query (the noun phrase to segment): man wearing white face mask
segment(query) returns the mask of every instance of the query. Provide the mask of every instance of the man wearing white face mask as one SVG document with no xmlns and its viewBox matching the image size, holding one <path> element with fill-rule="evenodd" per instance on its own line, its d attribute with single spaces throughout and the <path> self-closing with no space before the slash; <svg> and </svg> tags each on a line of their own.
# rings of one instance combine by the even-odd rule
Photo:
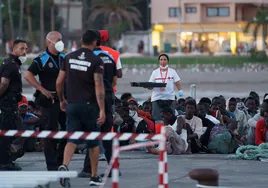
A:
<svg viewBox="0 0 268 188">
<path fill-rule="evenodd" d="M 35 98 L 35 102 L 41 107 L 41 111 L 42 115 L 40 119 L 43 125 L 42 129 L 49 130 L 58 131 L 58 124 L 60 124 L 62 130 L 66 130 L 65 119 L 65 113 L 60 110 L 60 103 L 56 91 L 56 82 L 60 69 L 60 64 L 64 62 L 65 54 L 61 52 L 64 50 L 64 44 L 62 40 L 62 35 L 56 31 L 52 31 L 47 34 L 46 39 L 47 49 L 40 55 L 34 59 L 32 63 L 29 67 L 24 76 L 26 80 L 30 85 L 36 89 Z M 60 164 L 62 164 L 64 147 L 66 146 L 64 141 L 60 141 L 60 145 L 57 150 L 58 140 L 45 140 L 44 147 L 44 152 L 46 160 L 47 170 L 57 170 Z M 39 82 L 35 78 L 38 74 Z"/>
<path fill-rule="evenodd" d="M 158 58 L 159 63 L 160 67 L 152 72 L 149 82 L 160 83 L 166 83 L 166 87 L 164 88 L 149 88 L 147 89 L 152 89 L 152 95 L 151 99 L 152 103 L 152 114 L 153 118 L 155 121 L 162 120 L 161 115 L 161 111 L 166 107 L 168 107 L 175 111 L 175 106 L 176 100 L 175 102 L 174 86 L 175 84 L 178 91 L 177 97 L 182 97 L 183 95 L 183 91 L 180 82 L 180 78 L 177 73 L 174 69 L 168 67 L 169 58 L 167 54 L 160 54 Z"/>
<path fill-rule="evenodd" d="M 15 40 L 13 45 L 13 49 L 11 53 L 8 58 L 4 59 L 4 60 L 0 65 L 0 76 L 1 80 L 0 85 L 0 129 L 2 130 L 17 129 L 22 122 L 18 114 L 18 107 L 17 103 L 22 99 L 21 91 L 22 93 L 22 83 L 20 69 L 21 64 L 26 61 L 26 53 L 28 48 L 26 42 L 23 40 Z M 0 137 L 0 170 L 21 170 L 21 168 L 13 163 L 10 154 L 10 149 L 12 138 L 8 137 Z"/>
</svg>

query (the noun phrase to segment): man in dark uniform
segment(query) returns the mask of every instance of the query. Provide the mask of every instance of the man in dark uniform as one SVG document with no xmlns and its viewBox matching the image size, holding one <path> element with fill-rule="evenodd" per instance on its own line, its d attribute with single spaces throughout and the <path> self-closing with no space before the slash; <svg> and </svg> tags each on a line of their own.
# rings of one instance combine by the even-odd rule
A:
<svg viewBox="0 0 268 188">
<path fill-rule="evenodd" d="M 108 53 L 100 48 L 101 40 L 101 35 L 98 31 L 94 31 L 98 34 L 99 38 L 97 45 L 97 48 L 94 49 L 94 54 L 100 57 L 102 60 L 104 64 L 104 72 L 103 79 L 104 77 L 105 95 L 105 110 L 106 118 L 105 122 L 101 127 L 101 132 L 111 132 L 111 131 L 113 124 L 113 113 L 112 106 L 114 103 L 114 92 L 113 87 L 116 86 L 117 78 L 117 72 L 116 63 L 114 60 L 113 56 Z M 105 150 L 105 156 L 107 160 L 107 161 L 109 165 L 112 155 L 112 142 L 111 140 L 109 141 L 101 141 L 103 142 L 103 146 Z M 84 167 L 82 171 L 79 175 L 79 177 L 88 177 L 90 173 L 91 169 L 89 161 L 89 157 L 87 153 L 84 162 Z"/>
<path fill-rule="evenodd" d="M 84 132 L 101 131 L 99 126 L 103 124 L 105 120 L 105 106 L 104 104 L 105 94 L 103 78 L 103 62 L 100 57 L 96 56 L 93 52 L 97 44 L 98 36 L 96 32 L 89 29 L 82 37 L 82 48 L 79 49 L 67 55 L 60 72 L 57 81 L 57 91 L 60 101 L 62 111 L 66 110 L 68 120 L 67 123 L 67 131 L 86 131 Z M 99 140 L 92 140 L 87 142 L 87 148 L 89 148 L 89 152 L 91 167 L 91 176 L 90 185 L 101 185 L 101 179 L 98 175 L 97 171 L 98 167 L 99 147 Z M 65 148 L 63 165 L 59 167 L 59 171 L 68 171 L 68 165 L 74 153 L 79 140 L 69 140 Z M 61 186 L 65 186 L 69 184 L 69 179 L 60 179 Z M 63 89 L 64 82 L 66 82 L 66 92 L 67 100 L 64 98 Z"/>
<path fill-rule="evenodd" d="M 46 39 L 47 49 L 41 55 L 34 59 L 33 63 L 29 67 L 24 76 L 28 83 L 34 87 L 37 90 L 35 94 L 36 99 L 36 103 L 41 107 L 41 112 L 42 116 L 40 118 L 43 125 L 42 129 L 46 130 L 50 130 L 57 131 L 59 128 L 59 124 L 60 122 L 61 129 L 65 131 L 65 123 L 64 116 L 60 116 L 60 104 L 56 92 L 56 80 L 58 76 L 60 68 L 60 64 L 64 61 L 65 54 L 61 53 L 64 49 L 64 45 L 62 41 L 62 35 L 56 31 L 52 31 L 47 34 Z M 64 140 L 61 140 L 58 147 L 58 140 L 45 139 L 44 144 L 44 152 L 46 160 L 47 170 L 57 170 L 60 164 L 62 164 L 64 148 L 65 145 Z M 40 85 L 34 76 L 39 75 Z"/>
<path fill-rule="evenodd" d="M 20 117 L 18 114 L 18 106 L 17 104 L 22 98 L 21 94 L 22 90 L 22 84 L 20 68 L 21 64 L 26 61 L 26 53 L 28 48 L 26 42 L 23 40 L 15 40 L 14 43 L 12 53 L 3 62 L 0 66 L 0 75 L 1 79 L 0 88 L 0 129 L 2 130 L 17 129 L 22 122 Z M 20 170 L 22 169 L 11 161 L 10 149 L 12 138 L 8 137 L 0 137 L 0 170 Z"/>
</svg>

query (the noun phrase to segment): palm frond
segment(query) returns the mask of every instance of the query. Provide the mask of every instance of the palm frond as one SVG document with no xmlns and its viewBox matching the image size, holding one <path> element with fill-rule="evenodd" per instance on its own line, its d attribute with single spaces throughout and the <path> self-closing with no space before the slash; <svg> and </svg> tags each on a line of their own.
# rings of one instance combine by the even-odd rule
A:
<svg viewBox="0 0 268 188">
<path fill-rule="evenodd" d="M 99 8 L 101 9 L 97 9 L 90 14 L 89 19 L 90 20 L 94 21 L 96 18 L 108 12 L 107 11 L 107 10 L 103 8 Z"/>
<path fill-rule="evenodd" d="M 249 28 L 251 27 L 252 23 L 253 22 L 248 22 L 244 29 L 244 32 L 247 33 L 249 32 Z"/>
</svg>

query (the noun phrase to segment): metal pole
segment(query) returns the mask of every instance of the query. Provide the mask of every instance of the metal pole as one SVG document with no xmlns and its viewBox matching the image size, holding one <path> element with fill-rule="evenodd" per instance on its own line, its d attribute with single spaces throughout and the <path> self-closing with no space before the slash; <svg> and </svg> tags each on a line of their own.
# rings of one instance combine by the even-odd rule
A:
<svg viewBox="0 0 268 188">
<path fill-rule="evenodd" d="M 2 42 L 3 38 L 3 27 L 2 12 L 2 0 L 0 0 L 0 44 L 2 47 L 3 40 Z"/>
<path fill-rule="evenodd" d="M 196 100 L 196 84 L 191 84 L 190 87 L 190 96 L 194 99 Z"/>
<path fill-rule="evenodd" d="M 181 34 L 181 19 L 182 15 L 181 4 L 181 0 L 178 0 L 178 52 L 181 52 L 181 42 L 180 44 L 181 36 L 180 38 Z"/>
<path fill-rule="evenodd" d="M 150 10 L 149 12 L 150 8 L 150 5 L 149 0 L 147 0 L 147 22 L 148 34 L 147 32 L 148 36 L 148 46 L 147 44 L 148 48 L 148 55 L 150 56 L 151 55 L 150 48 L 151 47 L 150 42 L 150 32 L 151 34 L 150 29 L 151 31 L 150 24 Z"/>
</svg>

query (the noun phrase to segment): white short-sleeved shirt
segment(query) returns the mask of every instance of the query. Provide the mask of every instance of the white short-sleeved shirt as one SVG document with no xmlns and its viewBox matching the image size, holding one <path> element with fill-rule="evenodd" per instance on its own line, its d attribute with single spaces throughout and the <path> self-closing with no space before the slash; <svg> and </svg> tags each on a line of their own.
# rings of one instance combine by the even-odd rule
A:
<svg viewBox="0 0 268 188">
<path fill-rule="evenodd" d="M 151 101 L 164 100 L 175 100 L 174 88 L 174 84 L 179 81 L 180 81 L 180 78 L 176 71 L 174 69 L 170 68 L 167 69 L 167 73 L 166 71 L 164 72 L 160 71 L 160 68 L 157 69 L 153 71 L 149 80 L 149 82 L 160 83 L 167 83 L 166 87 L 162 91 L 161 88 L 153 88 L 152 93 Z"/>
</svg>

